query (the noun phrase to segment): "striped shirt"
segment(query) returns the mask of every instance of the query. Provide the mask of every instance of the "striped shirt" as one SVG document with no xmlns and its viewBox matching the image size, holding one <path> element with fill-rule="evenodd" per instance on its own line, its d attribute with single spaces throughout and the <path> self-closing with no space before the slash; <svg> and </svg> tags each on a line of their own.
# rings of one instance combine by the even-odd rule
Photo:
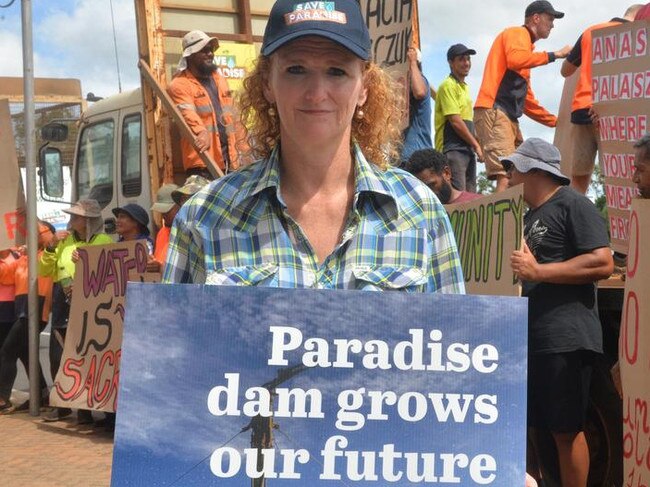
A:
<svg viewBox="0 0 650 487">
<path fill-rule="evenodd" d="M 385 171 L 368 162 L 355 144 L 355 192 L 352 207 L 339 243 L 328 257 L 321 263 L 301 228 L 289 214 L 281 196 L 278 149 L 268 158 L 213 182 L 190 199 L 181 209 L 175 219 L 171 234 L 163 282 L 282 287 L 377 290 L 400 290 L 414 292 L 464 293 L 464 281 L 455 241 L 446 212 L 434 194 L 416 178 L 399 169 L 390 168 Z"/>
</svg>

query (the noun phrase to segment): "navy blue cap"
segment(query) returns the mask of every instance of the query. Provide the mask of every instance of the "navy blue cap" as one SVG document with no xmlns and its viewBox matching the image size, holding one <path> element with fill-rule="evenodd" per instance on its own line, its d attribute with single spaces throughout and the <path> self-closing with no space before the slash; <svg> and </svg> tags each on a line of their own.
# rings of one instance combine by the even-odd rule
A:
<svg viewBox="0 0 650 487">
<path fill-rule="evenodd" d="M 476 51 L 462 44 L 454 44 L 448 49 L 447 54 L 447 60 L 449 61 L 453 59 L 458 56 L 461 56 L 467 54 L 471 55 L 475 55 Z"/>
<path fill-rule="evenodd" d="M 277 0 L 271 10 L 264 36 L 261 52 L 264 56 L 268 56 L 288 42 L 303 36 L 318 36 L 327 38 L 343 46 L 362 59 L 369 61 L 371 44 L 370 37 L 365 21 L 362 16 L 358 0 L 305 1 L 297 0 Z"/>
<path fill-rule="evenodd" d="M 548 0 L 536 0 L 527 6 L 525 13 L 525 18 L 535 14 L 547 13 L 555 18 L 559 19 L 564 17 L 564 12 L 556 11 Z"/>
<path fill-rule="evenodd" d="M 117 217 L 121 213 L 125 213 L 142 226 L 146 234 L 149 234 L 148 227 L 149 221 L 149 217 L 147 212 L 144 208 L 137 204 L 133 203 L 129 203 L 121 207 L 117 207 L 112 209 L 112 213 Z"/>
</svg>

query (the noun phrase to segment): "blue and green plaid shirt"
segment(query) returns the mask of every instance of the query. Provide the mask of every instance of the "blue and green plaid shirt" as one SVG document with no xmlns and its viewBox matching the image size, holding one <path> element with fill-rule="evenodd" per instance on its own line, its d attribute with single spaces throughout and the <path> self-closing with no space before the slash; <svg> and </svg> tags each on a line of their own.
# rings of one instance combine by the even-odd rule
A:
<svg viewBox="0 0 650 487">
<path fill-rule="evenodd" d="M 319 263 L 316 254 L 299 226 L 288 213 L 281 197 L 278 150 L 274 151 L 268 160 L 258 162 L 212 183 L 189 200 L 178 213 L 173 225 L 163 282 L 269 286 L 273 287 L 384 290 L 394 289 L 415 292 L 464 293 L 464 281 L 455 241 L 446 212 L 434 194 L 416 178 L 399 169 L 391 168 L 385 171 L 367 162 L 359 148 L 355 146 L 355 193 L 352 208 L 339 244 L 323 262 Z"/>
</svg>

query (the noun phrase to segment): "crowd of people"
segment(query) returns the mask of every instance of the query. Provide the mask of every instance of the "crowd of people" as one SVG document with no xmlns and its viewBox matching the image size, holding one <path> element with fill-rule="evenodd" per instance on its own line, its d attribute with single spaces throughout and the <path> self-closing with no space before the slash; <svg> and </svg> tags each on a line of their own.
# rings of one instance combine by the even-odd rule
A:
<svg viewBox="0 0 650 487">
<path fill-rule="evenodd" d="M 88 245 L 104 245 L 122 241 L 143 240 L 147 243 L 149 254 L 147 272 L 160 272 L 165 263 L 170 228 L 176 212 L 185 201 L 209 182 L 200 176 L 189 176 L 182 187 L 170 184 L 162 186 L 158 192 L 156 202 L 150 210 L 161 214 L 161 226 L 158 231 L 155 245 L 150 235 L 148 211 L 134 202 L 111 210 L 116 217 L 116 238 L 104 232 L 104 221 L 100 204 L 94 199 L 81 199 L 63 211 L 70 216 L 67 231 L 56 231 L 52 225 L 44 221 L 39 221 L 38 252 L 38 279 L 40 332 L 50 323 L 49 359 L 51 376 L 54 381 L 61 364 L 70 314 L 72 287 L 78 255 L 77 249 Z M 17 375 L 17 360 L 21 361 L 26 371 L 29 372 L 28 335 L 27 316 L 28 264 L 25 246 L 0 251 L 0 415 L 28 409 L 28 402 L 14 405 L 10 400 L 13 386 Z M 91 424 L 113 430 L 115 423 L 115 415 L 110 413 L 96 421 L 89 410 L 78 410 L 75 421 L 80 425 Z M 58 407 L 50 409 L 43 419 L 47 422 L 60 421 L 73 415 L 71 409 Z M 47 408 L 49 392 L 42 372 L 39 378 L 41 391 L 41 405 Z"/>
<path fill-rule="evenodd" d="M 198 30 L 184 36 L 181 60 L 168 90 L 196 139 L 182 141 L 183 166 L 188 179 L 182 188 L 170 183 L 159 188 L 152 210 L 160 214 L 162 223 L 154 242 L 150 234 L 149 212 L 133 202 L 113 209 L 120 241 L 146 239 L 150 253 L 148 270 L 162 272 L 162 282 L 385 291 L 464 293 L 464 279 L 455 240 L 444 205 L 466 202 L 481 197 L 476 192 L 477 165 L 483 162 L 497 192 L 521 183 L 528 208 L 524 221 L 524 244 L 509 259 L 529 304 L 528 426 L 550 432 L 555 441 L 563 486 L 586 486 L 590 457 L 584 433 L 591 369 L 603 348 L 596 298 L 596 282 L 612 274 L 613 262 L 605 220 L 585 195 L 598 146 L 597 118 L 592 108 L 589 45 L 594 28 L 631 21 L 643 6 L 631 5 L 622 18 L 587 28 L 575 44 L 550 53 L 534 51 L 534 42 L 549 37 L 555 21 L 564 17 L 546 0 L 535 0 L 524 9 L 524 25 L 506 28 L 495 39 L 489 51 L 477 100 L 473 102 L 466 82 L 476 50 L 458 42 L 446 52 L 450 75 L 434 90 L 422 72 L 421 53 L 413 47 L 408 53 L 410 91 L 408 128 L 401 131 L 398 92 L 389 76 L 371 60 L 371 38 L 356 0 L 336 0 L 335 9 L 342 15 L 304 21 L 289 15 L 297 0 L 277 0 L 271 10 L 259 58 L 236 99 L 212 63 L 219 41 Z M 51 298 L 53 332 L 49 350 L 53 377 L 58 369 L 70 308 L 70 289 L 78 247 L 113 242 L 103 231 L 100 206 L 93 200 L 81 200 L 71 207 L 69 231 L 62 235 L 42 226 L 39 272 L 43 281 L 43 325 Z M 565 58 L 560 74 L 568 76 L 581 66 L 581 76 L 572 106 L 572 139 L 575 164 L 570 175 L 562 174 L 560 150 L 544 140 L 523 137 L 517 120 L 524 114 L 551 128 L 558 120 L 536 100 L 531 88 L 530 69 Z M 0 285 L 15 286 L 16 315 L 11 313 L 8 287 L 0 287 L 0 411 L 12 408 L 9 398 L 17 360 L 27 361 L 25 316 L 18 299 L 22 249 L 10 249 L 0 254 Z M 637 142 L 635 181 L 642 197 L 650 197 L 650 135 Z M 198 154 L 206 150 L 227 175 L 214 182 Z M 56 409 L 53 421 L 70 415 L 70 410 Z M 533 477 L 540 477 L 532 459 L 528 466 Z"/>
</svg>

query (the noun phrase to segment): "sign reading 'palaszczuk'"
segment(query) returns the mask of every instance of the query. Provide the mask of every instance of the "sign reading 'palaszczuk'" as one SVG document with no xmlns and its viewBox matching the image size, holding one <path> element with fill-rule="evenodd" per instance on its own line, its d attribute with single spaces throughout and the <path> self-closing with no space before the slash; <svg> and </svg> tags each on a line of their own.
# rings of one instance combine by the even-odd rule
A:
<svg viewBox="0 0 650 487">
<path fill-rule="evenodd" d="M 596 30 L 592 37 L 592 93 L 595 109 L 599 117 L 599 161 L 605 184 L 605 192 L 612 248 L 627 254 L 630 205 L 637 192 L 632 180 L 634 169 L 634 153 L 633 144 L 650 130 L 650 55 L 649 38 L 650 22 L 644 20 Z"/>
<path fill-rule="evenodd" d="M 517 486 L 524 483 L 525 445 L 527 321 L 525 298 L 436 295 L 187 285 L 151 285 L 129 284 L 112 477 L 112 485 L 190 485 L 249 486 L 252 479 L 265 480 L 269 486 L 344 485 L 408 485 L 412 484 Z"/>
</svg>

